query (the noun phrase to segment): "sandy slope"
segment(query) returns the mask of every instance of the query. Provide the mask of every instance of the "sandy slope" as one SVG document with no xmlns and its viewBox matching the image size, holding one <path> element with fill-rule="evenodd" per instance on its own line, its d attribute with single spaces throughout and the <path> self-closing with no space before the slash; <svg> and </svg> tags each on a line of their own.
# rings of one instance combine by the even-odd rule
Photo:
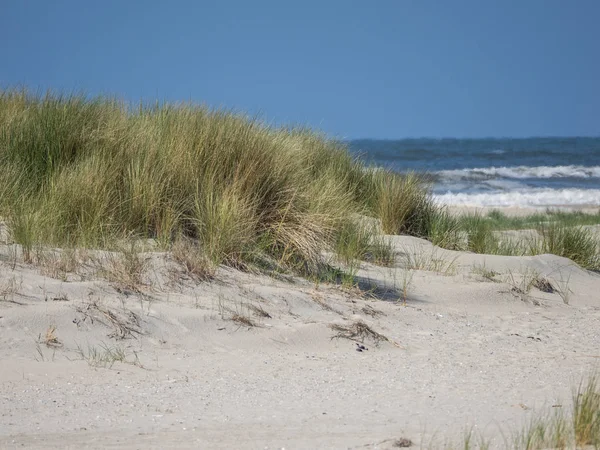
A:
<svg viewBox="0 0 600 450">
<path fill-rule="evenodd" d="M 504 446 L 501 435 L 526 422 L 532 415 L 570 404 L 571 388 L 598 365 L 600 354 L 600 276 L 582 270 L 563 258 L 547 255 L 523 258 L 477 255 L 441 250 L 424 241 L 408 237 L 392 237 L 398 256 L 397 268 L 383 268 L 365 264 L 360 271 L 363 286 L 372 286 L 372 297 L 298 279 L 286 281 L 222 268 L 215 281 L 200 284 L 184 277 L 173 283 L 174 264 L 161 254 L 153 253 L 142 295 L 96 277 L 69 276 L 70 282 L 45 276 L 40 268 L 14 263 L 12 246 L 0 246 L 0 448 L 392 448 L 396 439 L 407 438 L 423 448 L 438 448 L 448 439 L 460 438 L 467 427 L 494 438 L 499 448 Z M 516 292 L 509 283 L 490 281 L 473 272 L 474 265 L 498 272 L 497 281 L 511 278 L 519 285 L 520 274 L 540 273 L 556 285 L 568 279 L 572 292 L 567 306 L 558 294 L 532 290 L 527 296 Z M 385 342 L 364 341 L 369 350 L 358 352 L 354 341 L 334 338 L 330 324 L 350 325 L 359 319 L 389 339 Z M 127 362 L 96 368 L 91 360 L 104 354 L 105 348 L 125 350 Z M 418 270 L 406 272 L 404 255 L 441 272 Z M 53 349 L 40 342 L 51 325 L 60 346 Z M 412 274 L 406 305 L 398 301 L 398 291 Z M 236 315 L 252 319 L 259 326 L 251 327 L 229 320 Z"/>
</svg>

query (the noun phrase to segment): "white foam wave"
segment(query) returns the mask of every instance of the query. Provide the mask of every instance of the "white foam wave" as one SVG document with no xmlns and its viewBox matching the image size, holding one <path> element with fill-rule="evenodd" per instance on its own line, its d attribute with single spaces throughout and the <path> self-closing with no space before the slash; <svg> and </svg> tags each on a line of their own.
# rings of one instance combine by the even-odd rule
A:
<svg viewBox="0 0 600 450">
<path fill-rule="evenodd" d="M 538 189 L 533 189 L 514 191 L 500 191 L 481 193 L 454 193 L 450 192 L 443 194 L 434 195 L 435 200 L 442 204 L 454 206 L 473 206 L 477 207 L 486 206 L 494 206 L 499 207 L 503 206 L 538 207 L 569 206 L 600 206 L 600 189 L 550 189 L 540 188 Z"/>
<path fill-rule="evenodd" d="M 446 170 L 437 172 L 441 177 L 450 179 L 465 178 L 483 178 L 498 177 L 522 179 L 529 178 L 558 178 L 562 177 L 585 178 L 591 178 L 600 177 L 600 166 L 566 165 L 568 166 L 534 166 L 498 167 L 477 168 L 453 170 Z"/>
</svg>

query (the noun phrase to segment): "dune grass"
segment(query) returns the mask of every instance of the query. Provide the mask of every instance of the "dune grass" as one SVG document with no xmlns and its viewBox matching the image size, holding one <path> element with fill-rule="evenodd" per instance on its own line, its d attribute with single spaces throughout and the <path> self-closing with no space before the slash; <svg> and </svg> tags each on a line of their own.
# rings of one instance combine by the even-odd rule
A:
<svg viewBox="0 0 600 450">
<path fill-rule="evenodd" d="M 479 253 L 506 255 L 514 256 L 533 255 L 548 253 L 568 258 L 586 269 L 596 271 L 600 270 L 600 240 L 583 227 L 583 223 L 592 224 L 596 218 L 593 214 L 589 219 L 580 213 L 559 213 L 549 212 L 544 215 L 539 214 L 518 218 L 508 218 L 498 211 L 493 211 L 486 216 L 477 213 L 464 215 L 454 219 L 458 225 L 458 229 L 462 231 L 463 239 L 462 249 Z M 519 238 L 512 238 L 504 236 L 498 232 L 506 229 L 512 225 L 518 230 L 530 229 L 532 233 Z"/>
<path fill-rule="evenodd" d="M 597 375 L 593 374 L 586 381 L 582 381 L 576 389 L 574 389 L 571 407 L 559 405 L 551 411 L 547 411 L 532 415 L 528 422 L 519 430 L 510 432 L 500 431 L 502 436 L 501 443 L 492 444 L 492 440 L 476 433 L 471 429 L 466 432 L 461 442 L 455 443 L 448 443 L 444 446 L 430 445 L 429 448 L 463 449 L 477 449 L 500 448 L 519 450 L 568 449 L 600 449 L 600 392 Z"/>
<path fill-rule="evenodd" d="M 592 375 L 586 382 L 582 381 L 573 392 L 572 405 L 570 412 L 564 412 L 560 409 L 556 409 L 552 414 L 534 416 L 529 423 L 518 433 L 513 434 L 511 447 L 517 449 L 543 449 L 600 448 L 600 393 L 596 375 Z"/>
<path fill-rule="evenodd" d="M 191 105 L 159 104 L 133 106 L 113 99 L 57 94 L 34 95 L 24 91 L 9 90 L 0 93 L 0 217 L 8 224 L 13 240 L 22 245 L 26 260 L 35 245 L 106 248 L 116 241 L 131 238 L 154 238 L 165 250 L 180 242 L 194 242 L 192 247 L 215 266 L 221 264 L 243 267 L 265 261 L 292 271 L 310 274 L 321 270 L 323 250 L 338 251 L 345 258 L 363 258 L 386 264 L 390 261 L 389 248 L 374 239 L 375 232 L 352 223 L 352 217 L 369 216 L 380 219 L 387 233 L 410 233 L 425 236 L 426 215 L 435 207 L 418 177 L 413 175 L 403 176 L 385 170 L 372 170 L 351 156 L 343 144 L 306 129 L 271 127 L 248 116 Z"/>
<path fill-rule="evenodd" d="M 25 91 L 7 90 L 0 93 L 0 219 L 7 223 L 12 239 L 22 245 L 24 259 L 30 263 L 35 246 L 110 248 L 125 239 L 155 239 L 164 250 L 177 249 L 177 256 L 205 275 L 221 263 L 240 268 L 257 267 L 314 275 L 328 267 L 323 252 L 332 252 L 348 266 L 358 267 L 350 261 L 365 260 L 388 266 L 394 261 L 391 246 L 379 237 L 379 229 L 387 234 L 406 234 L 424 238 L 443 248 L 495 254 L 536 254 L 546 252 L 568 257 L 588 269 L 599 270 L 598 243 L 579 226 L 600 222 L 600 214 L 554 213 L 526 218 L 509 218 L 496 211 L 484 216 L 453 217 L 446 208 L 434 204 L 425 178 L 417 174 L 401 174 L 369 167 L 351 155 L 342 143 L 306 129 L 268 126 L 261 121 L 238 114 L 187 104 L 132 105 L 108 98 L 53 94 L 33 95 Z M 521 244 L 499 238 L 497 230 L 533 227 L 539 231 L 537 240 Z M 366 227 L 360 220 L 366 216 L 377 220 L 378 226 Z M 190 247 L 182 252 L 181 242 Z"/>
<path fill-rule="evenodd" d="M 579 211 L 570 212 L 548 209 L 545 211 L 532 214 L 525 216 L 508 216 L 499 210 L 491 210 L 486 216 L 492 228 L 496 230 L 517 230 L 534 228 L 541 223 L 557 223 L 566 226 L 600 225 L 600 209 L 595 213 L 586 213 Z"/>
<path fill-rule="evenodd" d="M 538 231 L 540 238 L 532 244 L 537 246 L 538 253 L 549 253 L 554 254 L 568 258 L 585 268 L 596 271 L 600 270 L 600 248 L 597 240 L 587 231 L 581 227 L 577 226 L 568 226 L 558 223 L 553 223 L 549 224 L 543 224 L 538 227 Z"/>
</svg>

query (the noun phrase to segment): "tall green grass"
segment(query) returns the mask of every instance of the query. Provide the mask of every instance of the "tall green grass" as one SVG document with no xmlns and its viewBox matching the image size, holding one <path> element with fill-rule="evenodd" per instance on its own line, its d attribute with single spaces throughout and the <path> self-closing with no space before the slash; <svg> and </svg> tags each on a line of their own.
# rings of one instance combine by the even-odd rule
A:
<svg viewBox="0 0 600 450">
<path fill-rule="evenodd" d="M 305 129 L 275 128 L 243 115 L 191 105 L 158 104 L 133 106 L 111 99 L 59 94 L 33 95 L 25 91 L 8 90 L 0 93 L 0 217 L 8 223 L 14 239 L 28 249 L 37 244 L 106 247 L 116 240 L 131 237 L 153 238 L 167 248 L 180 240 L 196 242 L 195 247 L 214 264 L 242 265 L 262 258 L 276 261 L 279 266 L 308 273 L 320 270 L 324 250 L 344 249 L 339 240 L 365 242 L 365 236 L 347 237 L 348 232 L 365 233 L 360 227 L 348 227 L 349 219 L 366 215 L 380 219 L 386 232 L 424 235 L 426 216 L 434 208 L 426 190 L 415 176 L 403 176 L 387 171 L 371 170 L 350 155 L 342 143 Z M 348 251 L 357 255 L 374 255 L 372 249 Z"/>
<path fill-rule="evenodd" d="M 581 227 L 580 222 L 593 222 L 595 217 L 587 218 L 577 213 L 547 213 L 518 218 L 509 218 L 498 212 L 493 212 L 485 216 L 478 214 L 463 215 L 457 219 L 464 236 L 463 249 L 477 253 L 496 254 L 518 256 L 548 253 L 568 258 L 586 269 L 598 271 L 600 267 L 600 242 L 591 231 Z M 502 238 L 498 231 L 505 230 L 508 224 L 527 226 L 537 233 L 526 237 L 518 238 Z"/>
<path fill-rule="evenodd" d="M 180 242 L 193 243 L 192 248 L 203 255 L 197 260 L 242 267 L 258 263 L 313 275 L 323 268 L 323 251 L 337 252 L 341 261 L 357 258 L 390 265 L 393 253 L 388 243 L 377 240 L 377 227 L 363 228 L 356 219 L 366 215 L 376 219 L 385 234 L 406 234 L 424 238 L 444 248 L 485 253 L 514 254 L 550 252 L 571 258 L 584 267 L 599 270 L 597 241 L 571 225 L 596 222 L 596 216 L 546 214 L 545 218 L 520 219 L 520 224 L 496 212 L 484 217 L 457 218 L 433 202 L 425 177 L 415 174 L 402 175 L 386 170 L 368 167 L 351 155 L 342 143 L 303 128 L 275 128 L 243 115 L 186 104 L 131 105 L 108 98 L 53 94 L 33 95 L 25 91 L 7 90 L 0 93 L 0 220 L 7 222 L 13 239 L 22 245 L 24 258 L 28 260 L 35 245 L 109 247 L 117 240 L 133 237 L 155 239 L 166 249 Z M 540 230 L 540 239 L 523 251 L 523 246 L 500 240 L 494 231 L 516 225 L 532 225 Z M 548 216 L 565 227 L 548 226 Z"/>
<path fill-rule="evenodd" d="M 552 223 L 548 224 L 543 224 L 538 227 L 539 239 L 534 242 L 534 252 L 543 253 L 550 253 L 568 258 L 580 265 L 591 270 L 600 270 L 600 250 L 599 243 L 589 231 L 579 226 L 566 226 L 559 223 Z"/>
</svg>

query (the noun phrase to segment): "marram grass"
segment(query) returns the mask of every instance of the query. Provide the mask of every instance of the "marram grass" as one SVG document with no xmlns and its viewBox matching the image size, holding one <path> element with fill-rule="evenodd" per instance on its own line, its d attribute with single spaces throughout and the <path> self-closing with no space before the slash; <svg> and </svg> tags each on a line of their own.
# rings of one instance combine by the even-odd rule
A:
<svg viewBox="0 0 600 450">
<path fill-rule="evenodd" d="M 364 215 L 380 218 L 387 232 L 421 232 L 422 214 L 430 199 L 415 177 L 404 177 L 391 172 L 370 170 L 351 156 L 343 144 L 306 129 L 275 128 L 238 114 L 191 105 L 167 104 L 135 107 L 112 99 L 52 94 L 32 95 L 25 91 L 8 90 L 0 93 L 0 217 L 8 223 L 13 239 L 24 246 L 25 253 L 35 245 L 106 247 L 117 240 L 129 237 L 153 238 L 167 248 L 182 240 L 195 242 L 195 248 L 215 264 L 244 265 L 250 261 L 275 260 L 278 265 L 310 273 L 319 269 L 324 250 L 339 248 L 340 234 L 347 236 L 348 230 L 365 231 L 349 224 L 353 217 Z"/>
<path fill-rule="evenodd" d="M 597 217 L 553 214 L 561 226 L 538 224 L 539 239 L 524 248 L 500 241 L 494 231 L 507 227 L 510 220 L 497 213 L 486 217 L 454 218 L 446 209 L 435 204 L 422 177 L 416 174 L 402 175 L 382 169 L 374 170 L 353 157 L 342 143 L 304 128 L 274 128 L 247 116 L 188 104 L 131 105 L 108 98 L 53 94 L 33 95 L 25 91 L 7 90 L 0 93 L 0 219 L 8 224 L 12 239 L 23 246 L 24 259 L 30 259 L 34 245 L 108 248 L 124 238 L 152 238 L 169 250 L 183 242 L 200 254 L 196 260 L 242 267 L 255 264 L 314 274 L 324 268 L 323 253 L 330 250 L 347 263 L 354 258 L 389 264 L 394 261 L 390 244 L 378 237 L 377 227 L 366 229 L 355 218 L 367 216 L 376 219 L 385 234 L 406 234 L 425 238 L 444 248 L 496 254 L 534 254 L 550 252 L 571 258 L 584 267 L 599 271 L 598 241 L 582 229 L 571 226 L 597 221 Z"/>
</svg>

